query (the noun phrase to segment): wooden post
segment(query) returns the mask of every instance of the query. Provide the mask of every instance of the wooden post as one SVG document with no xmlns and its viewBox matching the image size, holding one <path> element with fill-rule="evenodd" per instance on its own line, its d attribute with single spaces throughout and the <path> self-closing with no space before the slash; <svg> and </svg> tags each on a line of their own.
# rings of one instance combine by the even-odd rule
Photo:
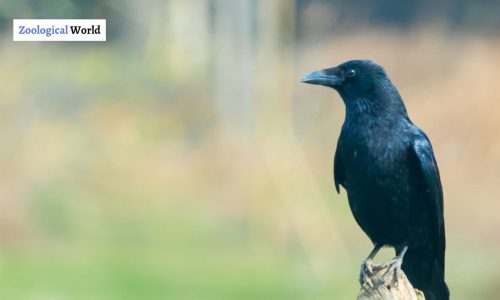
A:
<svg viewBox="0 0 500 300">
<path fill-rule="evenodd" d="M 421 291 L 414 289 L 402 269 L 395 284 L 390 285 L 382 281 L 382 278 L 390 266 L 373 265 L 372 269 L 374 273 L 368 274 L 368 279 L 371 281 L 372 285 L 368 284 L 368 280 L 363 284 L 356 300 L 425 300 L 424 294 Z"/>
</svg>

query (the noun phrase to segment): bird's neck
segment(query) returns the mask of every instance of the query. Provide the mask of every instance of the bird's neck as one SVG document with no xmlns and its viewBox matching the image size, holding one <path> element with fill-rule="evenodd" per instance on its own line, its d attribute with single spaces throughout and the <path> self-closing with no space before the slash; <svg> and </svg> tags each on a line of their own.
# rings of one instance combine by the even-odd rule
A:
<svg viewBox="0 0 500 300">
<path fill-rule="evenodd" d="M 407 117 L 407 112 L 405 107 L 403 103 L 400 99 L 394 99 L 382 101 L 376 98 L 368 98 L 358 97 L 360 98 L 349 99 L 346 103 L 346 118 L 363 118 L 367 117 L 374 118 L 396 118 Z"/>
<path fill-rule="evenodd" d="M 391 99 L 387 98 L 359 98 L 349 99 L 346 103 L 346 113 L 343 127 L 343 131 L 353 133 L 362 130 L 364 135 L 370 135 L 371 130 L 381 130 L 395 128 L 394 126 L 409 119 L 404 104 L 400 98 L 395 98 Z"/>
<path fill-rule="evenodd" d="M 362 91 L 342 88 L 338 89 L 338 91 L 344 101 L 346 108 L 348 114 L 352 115 L 365 114 L 382 115 L 407 116 L 406 108 L 398 91 L 388 78 L 378 78 L 373 81 L 371 88 Z"/>
<path fill-rule="evenodd" d="M 364 117 L 377 118 L 407 118 L 407 113 L 406 108 L 399 93 L 389 80 L 376 84 L 373 89 L 363 95 L 349 95 L 343 91 L 339 91 L 346 105 L 346 118 L 360 118 Z"/>
</svg>

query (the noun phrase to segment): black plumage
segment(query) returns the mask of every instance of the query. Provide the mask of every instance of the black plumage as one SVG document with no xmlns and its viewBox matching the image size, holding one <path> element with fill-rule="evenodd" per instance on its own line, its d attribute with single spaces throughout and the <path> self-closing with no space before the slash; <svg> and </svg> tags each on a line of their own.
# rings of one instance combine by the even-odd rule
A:
<svg viewBox="0 0 500 300">
<path fill-rule="evenodd" d="M 368 60 L 352 60 L 335 67 L 313 72 L 303 76 L 302 81 L 306 83 L 324 85 L 335 89 L 343 99 L 346 109 L 346 115 L 338 141 L 334 161 L 334 175 L 337 192 L 340 185 L 346 189 L 351 210 L 355 219 L 365 233 L 369 236 L 375 247 L 368 259 L 372 258 L 381 246 L 391 246 L 395 248 L 401 267 L 413 285 L 424 292 L 426 299 L 449 299 L 449 292 L 444 280 L 445 266 L 445 235 L 443 211 L 443 196 L 439 172 L 430 141 L 423 131 L 414 125 L 409 118 L 400 94 L 391 82 L 382 67 Z"/>
</svg>

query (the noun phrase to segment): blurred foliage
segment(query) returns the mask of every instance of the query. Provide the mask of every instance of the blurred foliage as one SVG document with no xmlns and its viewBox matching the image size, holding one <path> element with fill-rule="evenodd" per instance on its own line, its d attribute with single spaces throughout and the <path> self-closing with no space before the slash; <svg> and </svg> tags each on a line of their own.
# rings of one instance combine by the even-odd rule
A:
<svg viewBox="0 0 500 300">
<path fill-rule="evenodd" d="M 431 22 L 442 23 L 447 25 L 451 30 L 466 31 L 470 30 L 493 34 L 500 28 L 500 22 L 496 15 L 500 7 L 500 2 L 495 0 L 481 0 L 477 1 L 459 0 L 446 0 L 442 1 L 422 0 L 410 0 L 401 2 L 397 2 L 392 0 L 372 1 L 354 0 L 355 1 L 335 0 L 331 1 L 323 0 L 299 0 L 297 2 L 300 12 L 307 10 L 307 7 L 318 5 L 329 9 L 332 13 L 331 19 L 335 19 L 336 27 L 346 28 L 341 25 L 364 25 L 369 24 L 377 26 L 395 27 L 399 29 L 411 29 L 412 26 L 417 26 Z"/>
<path fill-rule="evenodd" d="M 441 169 L 445 191 L 448 244 L 447 279 L 454 299 L 494 299 L 500 293 L 499 221 L 496 215 L 500 160 L 499 109 L 500 39 L 470 33 L 467 26 L 461 31 L 449 30 L 440 23 L 415 24 L 410 13 L 431 4 L 427 1 L 392 5 L 384 19 L 394 27 L 377 28 L 384 1 L 358 6 L 359 2 L 296 1 L 251 2 L 253 18 L 245 16 L 247 7 L 225 1 L 199 1 L 138 2 L 126 1 L 1 1 L 0 14 L 7 25 L 13 17 L 104 17 L 117 26 L 108 30 L 111 43 L 13 43 L 7 29 L 0 41 L 0 261 L 0 299 L 177 299 L 352 299 L 357 292 L 358 265 L 372 247 L 351 216 L 344 192 L 336 196 L 331 180 L 331 156 L 343 117 L 343 104 L 332 91 L 300 85 L 297 80 L 302 73 L 353 58 L 370 58 L 384 65 L 405 98 L 412 119 L 431 136 Z M 330 35 L 330 18 L 346 31 Z M 352 11 L 358 7 L 364 21 L 360 25 Z M 475 9 L 467 7 L 465 15 L 473 14 Z M 387 249 L 380 259 L 393 255 Z M 242 101 L 245 95 L 251 104 Z"/>
</svg>

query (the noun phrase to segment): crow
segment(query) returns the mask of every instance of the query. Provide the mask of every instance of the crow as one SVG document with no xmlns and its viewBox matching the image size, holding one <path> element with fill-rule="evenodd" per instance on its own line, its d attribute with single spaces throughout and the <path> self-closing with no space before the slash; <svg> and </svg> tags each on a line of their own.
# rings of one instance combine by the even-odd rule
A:
<svg viewBox="0 0 500 300">
<path fill-rule="evenodd" d="M 356 222 L 372 241 L 374 248 L 362 264 L 360 281 L 366 280 L 365 271 L 370 268 L 371 260 L 384 245 L 395 248 L 396 255 L 389 270 L 394 274 L 403 270 L 414 287 L 422 291 L 428 300 L 449 300 L 449 291 L 445 281 L 445 232 L 443 210 L 443 195 L 439 172 L 430 141 L 424 132 L 412 123 L 399 93 L 388 77 L 384 69 L 370 60 L 351 60 L 334 67 L 315 71 L 303 76 L 301 82 L 331 87 L 339 93 L 346 107 L 345 118 L 337 144 L 334 160 L 334 180 L 337 193 L 341 185 L 347 192 L 349 205 Z"/>
</svg>

